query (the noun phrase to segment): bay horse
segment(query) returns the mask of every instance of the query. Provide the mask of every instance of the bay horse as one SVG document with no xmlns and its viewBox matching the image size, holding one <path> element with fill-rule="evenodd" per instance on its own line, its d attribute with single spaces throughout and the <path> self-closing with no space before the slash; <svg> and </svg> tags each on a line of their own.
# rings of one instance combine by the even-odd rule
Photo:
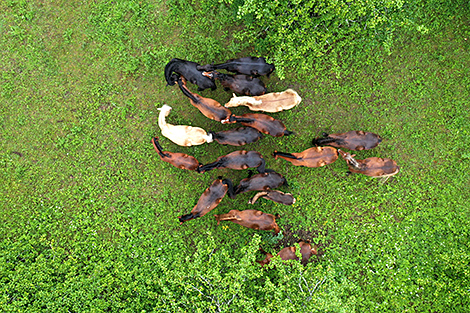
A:
<svg viewBox="0 0 470 313">
<path fill-rule="evenodd" d="M 311 167 L 311 168 L 324 166 L 328 164 L 332 163 L 336 161 L 338 157 L 338 153 L 335 148 L 331 147 L 313 147 L 303 151 L 299 153 L 286 153 L 282 152 L 274 151 L 273 155 L 276 160 L 279 157 L 291 163 L 296 166 L 300 166 Z"/>
<path fill-rule="evenodd" d="M 220 103 L 213 99 L 200 96 L 199 94 L 193 93 L 187 88 L 185 79 L 180 76 L 177 79 L 179 87 L 185 96 L 189 98 L 192 105 L 199 109 L 200 112 L 208 118 L 219 122 L 228 118 L 232 115 L 231 111 L 220 104 Z"/>
<path fill-rule="evenodd" d="M 181 169 L 192 170 L 197 170 L 201 165 L 199 161 L 195 157 L 182 153 L 176 153 L 167 151 L 163 151 L 163 149 L 158 141 L 158 137 L 154 137 L 152 140 L 155 149 L 160 157 L 161 160 Z"/>
<path fill-rule="evenodd" d="M 204 192 L 199 199 L 197 203 L 191 211 L 190 213 L 179 217 L 180 225 L 189 220 L 201 217 L 217 207 L 227 193 L 229 193 L 229 198 L 234 198 L 233 185 L 230 179 L 222 179 L 222 177 L 218 177 Z"/>
</svg>

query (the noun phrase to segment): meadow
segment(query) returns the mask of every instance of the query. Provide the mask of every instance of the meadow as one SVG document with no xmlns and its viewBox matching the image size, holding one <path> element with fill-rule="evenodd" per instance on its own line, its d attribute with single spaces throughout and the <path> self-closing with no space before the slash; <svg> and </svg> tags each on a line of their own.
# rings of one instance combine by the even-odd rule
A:
<svg viewBox="0 0 470 313">
<path fill-rule="evenodd" d="M 394 37 L 381 45 L 329 48 L 313 55 L 301 50 L 309 61 L 297 70 L 295 56 L 272 52 L 265 41 L 250 42 L 245 35 L 259 32 L 254 24 L 245 24 L 233 8 L 243 1 L 40 1 L 8 0 L 0 2 L 0 311 L 5 312 L 313 312 L 468 312 L 470 308 L 470 173 L 470 72 L 468 3 L 450 14 L 432 15 L 415 31 L 397 27 Z M 294 88 L 304 100 L 294 109 L 269 115 L 282 120 L 294 136 L 276 138 L 267 136 L 242 148 L 212 144 L 180 148 L 159 134 L 157 108 L 168 103 L 173 109 L 166 121 L 217 131 L 233 128 L 207 119 L 191 105 L 177 86 L 166 86 L 163 71 L 165 64 L 174 57 L 205 64 L 249 55 L 267 57 L 269 62 L 279 61 L 279 73 L 263 79 L 270 92 Z M 255 206 L 247 204 L 252 194 L 243 194 L 234 199 L 225 198 L 212 213 L 180 225 L 177 216 L 189 213 L 204 190 L 220 175 L 237 183 L 248 175 L 247 171 L 215 170 L 202 174 L 181 170 L 159 160 L 150 140 L 157 135 L 165 150 L 190 154 L 206 164 L 220 156 L 241 149 L 260 151 L 266 159 L 267 167 L 284 175 L 290 184 L 280 190 L 292 193 L 298 201 L 291 207 L 261 199 Z M 376 149 L 356 152 L 359 159 L 375 156 L 394 159 L 401 171 L 385 182 L 359 174 L 347 175 L 347 164 L 342 160 L 321 168 L 295 167 L 271 156 L 273 151 L 299 152 L 311 147 L 311 139 L 326 133 L 362 130 L 380 134 L 384 140 Z M 253 208 L 280 216 L 281 234 L 251 230 L 228 222 L 218 225 L 212 215 Z M 312 241 L 320 251 L 305 267 L 291 260 L 286 267 L 277 259 L 266 270 L 253 261 L 263 259 L 258 247 L 274 254 L 284 247 L 294 245 L 299 239 Z M 232 96 L 219 86 L 216 91 L 203 90 L 200 94 L 225 104 Z M 233 108 L 234 114 L 248 113 L 248 108 Z"/>
</svg>

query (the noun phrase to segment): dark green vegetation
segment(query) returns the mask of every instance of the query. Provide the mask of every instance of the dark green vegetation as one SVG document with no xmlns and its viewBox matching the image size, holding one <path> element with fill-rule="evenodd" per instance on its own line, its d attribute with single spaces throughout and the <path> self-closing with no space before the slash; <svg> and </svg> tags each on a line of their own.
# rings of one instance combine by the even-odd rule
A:
<svg viewBox="0 0 470 313">
<path fill-rule="evenodd" d="M 338 44 L 305 51 L 306 44 L 293 35 L 306 17 L 300 13 L 293 32 L 281 33 L 282 25 L 267 26 L 249 14 L 238 20 L 236 7 L 244 1 L 176 1 L 161 2 L 141 1 L 23 1 L 1 1 L 0 38 L 0 310 L 7 312 L 153 311 L 162 312 L 362 312 L 375 311 L 440 312 L 468 312 L 470 295 L 469 124 L 470 74 L 468 5 L 464 1 L 390 4 L 391 10 L 379 8 L 380 16 L 389 18 L 390 25 L 377 23 L 377 31 L 349 32 L 341 28 Z M 203 63 L 262 53 L 279 64 L 284 80 L 275 75 L 264 81 L 271 92 L 293 87 L 303 98 L 301 105 L 289 111 L 273 114 L 297 134 L 281 138 L 266 137 L 243 148 L 262 152 L 269 167 L 287 176 L 291 188 L 281 187 L 296 196 L 297 202 L 292 208 L 260 200 L 256 207 L 268 213 L 279 213 L 284 236 L 245 229 L 229 222 L 217 226 L 212 214 L 251 208 L 247 203 L 252 193 L 225 200 L 210 214 L 180 226 L 176 217 L 189 212 L 203 191 L 219 174 L 239 182 L 247 173 L 223 170 L 201 174 L 180 170 L 160 161 L 149 140 L 159 133 L 156 108 L 166 103 L 174 108 L 167 121 L 217 130 L 228 128 L 200 115 L 176 87 L 165 87 L 163 68 L 173 56 Z M 395 159 L 402 171 L 382 185 L 379 180 L 359 175 L 346 176 L 346 164 L 341 160 L 319 169 L 298 168 L 269 156 L 273 150 L 299 152 L 308 149 L 311 138 L 324 132 L 363 130 L 379 133 L 385 140 L 375 150 L 358 152 L 358 157 L 380 156 Z M 262 270 L 252 260 L 262 258 L 259 246 L 272 253 L 299 240 L 308 239 L 319 246 L 320 254 L 305 268 L 294 262 L 291 267 L 272 262 L 276 269 Z M 189 153 L 205 163 L 238 149 L 211 144 L 188 148 L 179 147 L 162 137 L 161 143 L 168 151 Z M 367 3 L 358 2 L 369 9 L 348 12 L 364 21 L 375 20 Z M 225 103 L 231 96 L 220 89 L 201 93 Z M 340 28 L 330 8 L 320 18 Z M 334 40 L 328 33 L 310 34 L 307 39 Z M 283 1 L 271 13 L 288 12 L 288 3 Z M 262 14 L 266 21 L 282 20 L 268 16 L 269 10 Z M 288 48 L 279 50 L 283 35 Z M 239 107 L 232 112 L 243 114 L 248 109 Z M 252 33 L 267 33 L 259 41 Z M 384 39 L 373 35 L 390 34 Z"/>
</svg>

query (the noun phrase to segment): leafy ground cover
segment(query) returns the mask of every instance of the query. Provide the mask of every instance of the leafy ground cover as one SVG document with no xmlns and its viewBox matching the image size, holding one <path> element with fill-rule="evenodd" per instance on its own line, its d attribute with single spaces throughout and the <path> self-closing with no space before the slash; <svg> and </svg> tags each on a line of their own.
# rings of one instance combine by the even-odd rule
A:
<svg viewBox="0 0 470 313">
<path fill-rule="evenodd" d="M 271 92 L 295 88 L 304 100 L 293 110 L 271 115 L 282 120 L 297 135 L 280 138 L 267 137 L 243 148 L 260 151 L 267 159 L 267 166 L 286 176 L 290 186 L 281 188 L 296 195 L 296 205 L 288 207 L 260 200 L 256 208 L 269 213 L 279 213 L 283 235 L 249 230 L 230 223 L 217 225 L 211 215 L 179 225 L 177 216 L 189 212 L 203 191 L 219 174 L 238 182 L 248 173 L 223 170 L 200 174 L 179 170 L 159 161 L 149 139 L 158 134 L 157 108 L 166 103 L 174 108 L 168 119 L 170 123 L 196 125 L 212 131 L 227 128 L 198 114 L 176 86 L 166 88 L 162 68 L 173 56 L 205 63 L 258 52 L 234 38 L 244 28 L 226 3 L 171 1 L 166 3 L 145 1 L 47 2 L 7 1 L 1 4 L 0 39 L 1 78 L 0 83 L 0 226 L 0 308 L 4 311 L 87 311 L 250 312 L 355 311 L 464 312 L 469 310 L 469 136 L 469 19 L 453 16 L 437 32 L 402 34 L 388 53 L 378 48 L 346 58 L 332 68 L 327 60 L 310 73 L 299 74 L 294 67 L 285 71 L 283 81 L 276 76 L 264 80 Z M 378 133 L 385 139 L 375 150 L 358 152 L 359 157 L 381 156 L 395 159 L 402 170 L 385 183 L 360 175 L 346 175 L 346 164 L 340 160 L 321 169 L 298 168 L 269 156 L 274 151 L 298 152 L 310 147 L 310 140 L 324 132 L 339 132 L 360 129 Z M 287 267 L 275 262 L 270 270 L 262 270 L 252 261 L 263 258 L 257 248 L 273 252 L 300 239 L 308 239 L 319 246 L 320 254 L 305 268 L 294 262 Z M 163 148 L 176 152 L 185 152 L 205 163 L 238 149 L 210 144 L 188 148 L 178 147 L 160 136 Z M 247 193 L 233 200 L 226 198 L 212 213 L 224 213 L 232 209 L 249 209 Z M 220 89 L 201 93 L 224 103 L 232 96 Z M 238 108 L 232 111 L 243 114 L 248 109 Z"/>
</svg>

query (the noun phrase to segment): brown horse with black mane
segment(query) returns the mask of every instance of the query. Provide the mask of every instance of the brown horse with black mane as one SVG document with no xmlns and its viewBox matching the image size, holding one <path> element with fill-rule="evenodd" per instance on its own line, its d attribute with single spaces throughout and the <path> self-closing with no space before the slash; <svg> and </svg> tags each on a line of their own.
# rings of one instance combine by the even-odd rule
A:
<svg viewBox="0 0 470 313">
<path fill-rule="evenodd" d="M 238 122 L 245 126 L 248 126 L 254 128 L 263 133 L 276 137 L 288 136 L 294 133 L 288 130 L 284 124 L 279 120 L 275 119 L 269 115 L 257 113 L 247 113 L 240 116 L 231 115 L 229 118 L 221 121 L 222 124 L 233 123 Z"/>
<path fill-rule="evenodd" d="M 262 95 L 266 93 L 267 89 L 263 82 L 260 79 L 251 77 L 251 76 L 241 74 L 239 75 L 233 75 L 220 73 L 216 71 L 210 72 L 203 72 L 204 76 L 218 80 L 219 80 L 225 91 L 231 90 L 238 94 L 246 96 L 258 96 Z"/>
<path fill-rule="evenodd" d="M 242 127 L 230 130 L 217 132 L 209 131 L 209 133 L 215 141 L 216 140 L 219 144 L 225 145 L 240 146 L 255 142 L 259 140 L 259 139 L 263 137 L 262 133 L 255 129 L 251 127 Z"/>
<path fill-rule="evenodd" d="M 280 157 L 291 163 L 296 166 L 315 167 L 320 167 L 332 163 L 336 161 L 338 157 L 338 153 L 335 148 L 329 147 L 314 147 L 303 151 L 299 153 L 287 153 L 275 151 L 273 155 L 276 160 L 279 156 Z"/>
<path fill-rule="evenodd" d="M 258 172 L 263 173 L 265 172 L 265 161 L 263 157 L 259 152 L 255 151 L 250 151 L 243 150 L 239 151 L 235 151 L 226 155 L 219 157 L 216 161 L 200 166 L 197 170 L 200 174 L 214 169 L 227 168 L 237 170 L 243 170 L 249 168 L 257 168 Z"/>
<path fill-rule="evenodd" d="M 160 144 L 157 137 L 151 139 L 155 149 L 159 155 L 161 160 L 181 169 L 192 170 L 197 170 L 201 164 L 195 157 L 182 153 L 176 153 L 167 151 L 163 151 L 163 149 Z"/>
<path fill-rule="evenodd" d="M 374 148 L 381 143 L 382 139 L 379 135 L 370 132 L 358 131 L 350 131 L 345 133 L 330 134 L 324 133 L 322 134 L 324 138 L 316 138 L 312 140 L 312 144 L 317 146 L 326 145 L 332 146 L 338 148 L 343 148 L 351 150 L 368 150 Z"/>
<path fill-rule="evenodd" d="M 199 109 L 200 112 L 208 118 L 219 122 L 228 118 L 232 115 L 231 111 L 223 106 L 215 100 L 210 98 L 206 98 L 199 95 L 200 94 L 193 93 L 187 88 L 186 84 L 186 80 L 180 75 L 176 80 L 177 80 L 179 87 L 185 96 L 189 98 L 192 105 Z"/>
<path fill-rule="evenodd" d="M 204 192 L 199 199 L 197 203 L 190 213 L 179 217 L 180 224 L 192 219 L 198 218 L 203 216 L 218 206 L 228 191 L 230 198 L 234 198 L 233 185 L 230 179 L 223 179 L 220 177 L 212 183 Z"/>
</svg>

